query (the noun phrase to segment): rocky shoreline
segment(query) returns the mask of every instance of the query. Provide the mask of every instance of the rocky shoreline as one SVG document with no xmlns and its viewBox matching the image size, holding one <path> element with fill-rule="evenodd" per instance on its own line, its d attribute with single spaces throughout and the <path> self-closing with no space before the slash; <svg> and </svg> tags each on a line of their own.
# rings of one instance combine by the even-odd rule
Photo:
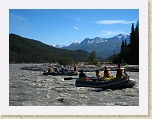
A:
<svg viewBox="0 0 152 119">
<path fill-rule="evenodd" d="M 112 70 L 110 71 L 116 71 L 117 69 L 117 65 L 111 64 L 105 64 L 101 66 L 89 65 L 78 65 L 78 69 L 79 69 L 78 71 L 82 70 L 81 69 L 85 72 L 93 72 L 98 69 L 99 71 L 103 71 L 105 66 L 106 66 Z M 47 72 L 48 68 L 52 67 L 52 68 L 56 67 L 60 69 L 61 69 L 61 65 L 53 64 L 34 64 L 36 65 L 24 66 L 20 69 L 24 70 L 37 71 L 42 71 L 46 70 Z M 125 71 L 134 72 L 139 72 L 139 65 L 124 65 L 126 66 L 121 66 L 125 68 Z M 74 70 L 74 66 L 67 66 L 65 67 L 69 70 Z"/>
</svg>

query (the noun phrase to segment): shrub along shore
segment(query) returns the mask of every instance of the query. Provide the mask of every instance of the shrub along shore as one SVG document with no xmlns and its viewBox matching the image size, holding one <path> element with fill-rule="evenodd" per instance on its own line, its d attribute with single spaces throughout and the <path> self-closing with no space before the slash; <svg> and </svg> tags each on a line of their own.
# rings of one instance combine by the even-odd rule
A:
<svg viewBox="0 0 152 119">
<path fill-rule="evenodd" d="M 112 70 L 110 71 L 116 71 L 117 69 L 117 65 L 115 64 L 104 64 L 100 66 L 90 65 L 77 65 L 78 67 L 78 71 L 82 70 L 81 69 L 85 72 L 93 72 L 98 69 L 99 71 L 103 71 L 105 66 L 106 66 Z M 24 66 L 20 69 L 24 70 L 37 71 L 42 71 L 46 70 L 47 72 L 48 68 L 51 68 L 58 67 L 56 68 L 61 69 L 62 65 L 55 64 L 51 64 L 47 63 L 45 64 L 32 64 L 28 66 Z M 139 72 L 139 65 L 124 65 L 126 66 L 121 66 L 125 68 L 125 71 L 134 72 Z M 72 66 L 73 65 L 69 65 L 65 66 L 66 68 L 66 69 L 70 70 L 74 70 L 74 65 Z"/>
</svg>

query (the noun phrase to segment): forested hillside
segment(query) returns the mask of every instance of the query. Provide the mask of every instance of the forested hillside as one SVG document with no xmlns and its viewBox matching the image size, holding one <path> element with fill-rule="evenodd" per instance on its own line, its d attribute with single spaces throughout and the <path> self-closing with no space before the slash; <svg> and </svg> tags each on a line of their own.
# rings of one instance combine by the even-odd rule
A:
<svg viewBox="0 0 152 119">
<path fill-rule="evenodd" d="M 12 63 L 12 62 L 17 63 L 35 63 L 52 62 L 57 62 L 63 64 L 66 62 L 70 63 L 74 63 L 77 61 L 85 61 L 88 59 L 89 55 L 89 53 L 85 51 L 81 50 L 77 50 L 73 51 L 64 49 L 60 49 L 52 47 L 39 41 L 31 39 L 25 38 L 24 38 L 15 34 L 9 34 L 9 62 Z"/>
</svg>

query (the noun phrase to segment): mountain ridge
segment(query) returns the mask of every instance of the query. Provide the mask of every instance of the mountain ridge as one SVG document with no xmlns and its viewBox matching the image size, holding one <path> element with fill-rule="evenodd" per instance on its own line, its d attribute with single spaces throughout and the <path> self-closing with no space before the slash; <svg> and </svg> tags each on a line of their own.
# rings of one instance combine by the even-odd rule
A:
<svg viewBox="0 0 152 119">
<path fill-rule="evenodd" d="M 97 43 L 105 42 L 109 40 L 117 39 L 117 41 L 122 42 L 122 39 L 126 40 L 125 39 L 127 40 L 127 43 L 129 43 L 128 39 L 129 40 L 128 38 L 130 38 L 130 35 L 128 34 L 120 34 L 109 38 L 96 37 L 94 38 L 86 38 L 82 41 L 80 42 L 74 42 L 67 46 L 62 45 L 62 46 L 55 44 L 51 44 L 51 46 L 59 48 L 68 47 L 74 45 L 74 46 L 79 45 L 87 45 Z"/>
<path fill-rule="evenodd" d="M 130 35 L 128 34 L 121 34 L 117 35 L 113 37 L 109 38 L 105 38 L 97 37 L 90 39 L 91 38 L 86 38 L 80 43 L 73 43 L 68 46 L 62 47 L 62 49 L 76 50 L 79 49 L 84 50 L 88 52 L 96 51 L 99 58 L 106 59 L 106 58 L 111 56 L 115 51 L 115 53 L 119 53 L 121 48 L 122 40 L 126 41 L 126 43 L 129 43 L 130 41 Z"/>
</svg>

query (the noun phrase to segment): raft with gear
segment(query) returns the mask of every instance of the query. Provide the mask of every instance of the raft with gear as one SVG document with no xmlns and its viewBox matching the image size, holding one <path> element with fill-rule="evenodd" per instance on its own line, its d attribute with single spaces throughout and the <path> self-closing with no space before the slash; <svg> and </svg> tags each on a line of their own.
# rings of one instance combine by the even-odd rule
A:
<svg viewBox="0 0 152 119">
<path fill-rule="evenodd" d="M 71 71 L 66 73 L 58 72 L 43 72 L 42 75 L 51 75 L 55 76 L 59 75 L 68 76 L 73 76 L 78 75 L 78 72 Z"/>
<path fill-rule="evenodd" d="M 119 89 L 128 88 L 132 88 L 136 83 L 137 82 L 133 79 L 128 78 L 130 77 L 119 78 L 115 78 L 117 77 L 113 76 L 110 78 L 102 78 L 100 79 L 96 77 L 84 78 L 77 78 L 75 82 L 75 86 L 78 87 L 91 87 L 95 88 L 110 89 Z"/>
</svg>

